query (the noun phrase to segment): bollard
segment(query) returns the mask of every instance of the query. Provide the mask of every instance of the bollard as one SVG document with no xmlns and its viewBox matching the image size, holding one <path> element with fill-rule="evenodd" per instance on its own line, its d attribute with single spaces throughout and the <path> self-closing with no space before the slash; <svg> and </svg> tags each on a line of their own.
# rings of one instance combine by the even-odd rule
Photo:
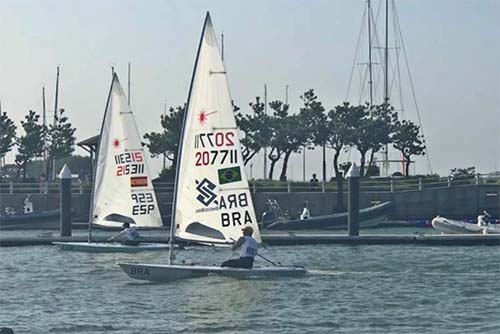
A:
<svg viewBox="0 0 500 334">
<path fill-rule="evenodd" d="M 418 184 L 419 190 L 423 190 L 423 181 L 422 177 L 419 177 Z"/>
<path fill-rule="evenodd" d="M 360 194 L 359 177 L 359 168 L 353 163 L 347 174 L 348 182 L 348 236 L 359 236 L 359 198 Z"/>
<path fill-rule="evenodd" d="M 69 168 L 66 163 L 61 170 L 59 174 L 60 182 L 60 235 L 63 237 L 71 236 L 71 183 L 72 175 Z"/>
</svg>

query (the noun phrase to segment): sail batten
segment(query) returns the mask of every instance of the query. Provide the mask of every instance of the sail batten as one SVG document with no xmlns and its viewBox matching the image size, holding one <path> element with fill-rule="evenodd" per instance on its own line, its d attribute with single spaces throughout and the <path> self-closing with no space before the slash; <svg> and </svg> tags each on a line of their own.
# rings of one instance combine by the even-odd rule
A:
<svg viewBox="0 0 500 334">
<path fill-rule="evenodd" d="M 146 158 L 134 118 L 126 97 L 116 74 L 114 74 L 109 97 L 102 125 L 99 143 L 92 199 L 92 208 L 91 223 L 103 226 L 121 226 L 125 221 L 137 227 L 161 227 L 162 223 L 150 173 L 147 165 Z"/>
<path fill-rule="evenodd" d="M 175 208 L 173 224 L 176 239 L 218 244 L 230 243 L 241 236 L 241 229 L 246 226 L 251 226 L 254 230 L 254 237 L 260 242 L 260 236 L 242 157 L 238 130 L 235 119 L 232 101 L 230 95 L 227 74 L 217 43 L 217 38 L 209 14 L 207 14 L 201 38 L 185 116 L 180 146 L 181 150 L 177 168 Z"/>
</svg>

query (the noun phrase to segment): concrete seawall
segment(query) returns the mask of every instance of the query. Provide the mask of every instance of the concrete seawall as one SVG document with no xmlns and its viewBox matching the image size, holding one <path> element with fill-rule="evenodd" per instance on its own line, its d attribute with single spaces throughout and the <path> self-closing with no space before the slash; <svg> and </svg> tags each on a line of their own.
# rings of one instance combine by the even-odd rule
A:
<svg viewBox="0 0 500 334">
<path fill-rule="evenodd" d="M 371 206 L 374 201 L 391 201 L 393 205 L 389 218 L 396 220 L 431 219 L 439 214 L 453 219 L 473 218 L 484 209 L 497 218 L 500 216 L 500 185 L 466 185 L 431 189 L 391 192 L 361 192 L 360 207 L 362 208 Z M 287 211 L 291 217 L 296 217 L 306 201 L 308 201 L 312 215 L 321 215 L 342 211 L 337 206 L 337 192 L 294 192 L 290 193 L 282 192 L 259 192 L 252 195 L 258 220 L 266 208 L 265 201 L 270 198 L 277 200 L 283 211 Z M 59 193 L 50 193 L 45 195 L 41 194 L 31 194 L 34 205 L 34 210 L 39 211 L 57 208 L 59 204 Z M 90 194 L 73 193 L 72 200 L 72 206 L 77 216 L 77 220 L 86 221 L 88 216 L 90 198 Z M 26 194 L 1 194 L 0 199 L 0 209 L 3 213 L 7 205 L 21 212 Z M 164 222 L 168 224 L 168 220 L 171 211 L 172 193 L 158 193 L 157 197 Z M 344 194 L 344 201 L 348 196 Z M 344 209 L 348 204 L 344 202 Z"/>
</svg>

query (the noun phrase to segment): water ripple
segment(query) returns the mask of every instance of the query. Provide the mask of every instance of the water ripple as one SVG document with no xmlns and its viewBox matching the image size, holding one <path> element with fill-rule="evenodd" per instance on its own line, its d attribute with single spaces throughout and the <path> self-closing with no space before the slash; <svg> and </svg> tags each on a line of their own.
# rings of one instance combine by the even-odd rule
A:
<svg viewBox="0 0 500 334">
<path fill-rule="evenodd" d="M 304 278 L 235 279 L 216 276 L 163 284 L 134 281 L 125 276 L 115 263 L 121 261 L 167 263 L 167 253 L 134 254 L 90 254 L 60 251 L 54 247 L 0 248 L 0 253 L 3 263 L 0 267 L 0 325 L 12 327 L 18 333 L 159 333 L 385 333 L 500 333 L 500 279 L 500 248 L 476 247 L 358 246 L 317 246 L 274 247 L 262 254 L 283 263 L 305 265 L 309 271 Z M 178 253 L 178 260 L 194 260 L 198 263 L 219 263 L 228 258 L 229 251 L 194 248 Z"/>
</svg>

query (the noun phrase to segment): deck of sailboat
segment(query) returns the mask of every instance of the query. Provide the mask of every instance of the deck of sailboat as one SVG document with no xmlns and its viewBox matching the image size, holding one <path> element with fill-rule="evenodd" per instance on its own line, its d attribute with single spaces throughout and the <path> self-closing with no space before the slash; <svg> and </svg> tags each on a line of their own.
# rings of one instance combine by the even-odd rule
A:
<svg viewBox="0 0 500 334">
<path fill-rule="evenodd" d="M 148 251 L 156 251 L 167 250 L 171 247 L 169 245 L 157 243 L 142 243 L 136 246 L 123 245 L 119 243 L 101 242 L 59 242 L 55 241 L 53 244 L 60 247 L 63 250 L 80 251 L 85 252 L 100 253 L 104 252 L 123 253 L 134 253 Z"/>
<path fill-rule="evenodd" d="M 127 275 L 132 278 L 142 280 L 164 282 L 172 281 L 180 279 L 185 279 L 203 277 L 215 275 L 240 278 L 252 278 L 276 276 L 279 277 L 293 277 L 305 275 L 306 271 L 305 268 L 300 266 L 285 266 L 263 267 L 257 267 L 249 269 L 189 264 L 173 264 L 169 265 L 157 264 L 125 263 L 117 263 Z"/>
</svg>

